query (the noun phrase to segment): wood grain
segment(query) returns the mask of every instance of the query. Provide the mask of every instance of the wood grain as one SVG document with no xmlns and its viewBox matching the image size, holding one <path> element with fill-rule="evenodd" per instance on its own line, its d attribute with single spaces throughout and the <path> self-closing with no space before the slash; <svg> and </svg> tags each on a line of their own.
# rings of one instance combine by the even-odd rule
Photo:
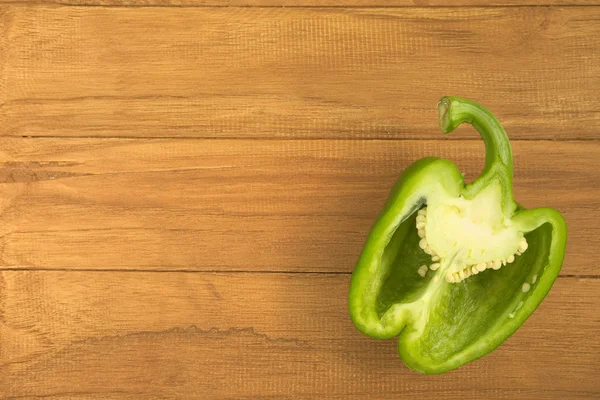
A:
<svg viewBox="0 0 600 400">
<path fill-rule="evenodd" d="M 349 275 L 277 274 L 26 272 L 1 272 L 1 332 L 0 372 L 6 383 L 0 387 L 0 398 L 108 398 L 112 399 L 193 398 L 362 399 L 434 396 L 451 399 L 560 399 L 598 398 L 600 386 L 596 377 L 600 369 L 600 296 L 600 280 L 559 278 L 545 301 L 520 330 L 492 354 L 446 375 L 426 376 L 409 371 L 398 359 L 395 340 L 377 341 L 366 338 L 354 328 L 346 313 Z"/>
<path fill-rule="evenodd" d="M 156 6 L 167 7 L 171 6 L 184 7 L 241 6 L 248 7 L 342 7 L 346 8 L 353 7 L 432 7 L 449 6 L 453 7 L 460 6 L 483 7 L 512 6 L 520 7 L 531 6 L 559 5 L 564 6 L 586 6 L 599 5 L 598 0 L 488 0 L 484 1 L 478 0 L 349 0 L 214 0 L 0 0 L 0 3 L 9 3 L 73 5 L 80 6 L 105 6 L 138 7 Z"/>
<path fill-rule="evenodd" d="M 595 261 L 600 242 L 600 6 L 599 0 L 290 0 L 0 0 L 0 399 L 393 399 L 403 398 L 486 399 L 600 399 L 600 275 Z M 484 146 L 473 130 L 463 126 L 446 138 L 438 132 L 436 102 L 443 94 L 470 97 L 491 108 L 506 128 L 514 146 L 516 199 L 526 207 L 551 206 L 564 213 L 569 229 L 567 253 L 561 274 L 545 301 L 524 326 L 492 354 L 448 374 L 427 377 L 410 371 L 398 359 L 395 340 L 374 341 L 357 332 L 347 314 L 349 276 L 376 215 L 401 171 L 418 158 L 434 154 L 454 161 L 471 181 L 483 166 Z"/>
<path fill-rule="evenodd" d="M 0 247 L 0 266 L 14 268 L 288 271 L 320 271 L 351 272 L 368 232 L 392 186 L 404 168 L 421 157 L 433 155 L 453 160 L 470 181 L 478 175 L 483 165 L 484 150 L 482 141 L 341 141 L 205 140 L 41 139 L 3 138 L 0 143 L 0 208 L 2 215 Z M 570 275 L 599 275 L 598 270 L 592 261 L 600 244 L 598 225 L 600 204 L 600 142 L 570 142 L 514 141 L 513 146 L 516 163 L 515 196 L 526 207 L 551 206 L 563 212 L 570 228 L 567 256 L 562 273 Z"/>
<path fill-rule="evenodd" d="M 437 138 L 436 102 L 443 95 L 459 95 L 479 100 L 495 112 L 513 138 L 560 139 L 599 139 L 600 123 L 597 90 L 600 85 L 600 7 L 419 8 L 344 9 L 334 8 L 132 8 L 29 6 L 3 6 L 0 12 L 6 43 L 0 50 L 4 82 L 0 88 L 0 134 L 11 136 L 279 138 Z"/>
</svg>

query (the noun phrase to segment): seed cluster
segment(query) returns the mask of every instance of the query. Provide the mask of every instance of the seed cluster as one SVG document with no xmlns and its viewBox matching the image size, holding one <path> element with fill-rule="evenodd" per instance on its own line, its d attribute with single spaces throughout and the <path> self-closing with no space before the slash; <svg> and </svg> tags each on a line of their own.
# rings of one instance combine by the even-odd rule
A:
<svg viewBox="0 0 600 400">
<path fill-rule="evenodd" d="M 428 243 L 426 237 L 426 233 L 425 228 L 426 222 L 427 210 L 428 209 L 424 208 L 418 211 L 416 221 L 416 226 L 418 234 L 421 239 L 419 243 L 419 247 L 427 254 L 432 256 L 432 261 L 436 262 L 440 260 L 440 258 L 431 247 Z"/>
<path fill-rule="evenodd" d="M 426 234 L 425 227 L 426 223 L 427 209 L 423 208 L 424 209 L 419 210 L 416 220 L 416 226 L 418 234 L 421 239 L 419 242 L 419 246 L 426 254 L 431 255 L 432 264 L 428 266 L 426 265 L 422 265 L 418 268 L 417 272 L 421 277 L 425 277 L 427 273 L 428 269 L 435 271 L 441 266 L 440 262 L 440 258 L 431 247 L 428 243 L 426 238 Z"/>
<path fill-rule="evenodd" d="M 488 269 L 498 270 L 503 266 L 515 262 L 515 256 L 519 256 L 528 249 L 528 245 L 527 240 L 523 237 L 520 242 L 519 246 L 514 255 L 510 255 L 506 259 L 483 262 L 475 265 L 469 265 L 457 272 L 448 271 L 446 274 L 446 280 L 451 283 L 458 283 L 472 275 L 476 275 Z M 416 272 L 422 277 L 426 276 L 428 269 L 435 271 L 441 267 L 440 256 L 436 254 L 429 244 L 426 237 L 426 226 L 427 208 L 419 209 L 416 221 L 416 226 L 418 234 L 421 239 L 418 246 L 427 254 L 432 256 L 432 265 L 421 265 Z"/>
</svg>

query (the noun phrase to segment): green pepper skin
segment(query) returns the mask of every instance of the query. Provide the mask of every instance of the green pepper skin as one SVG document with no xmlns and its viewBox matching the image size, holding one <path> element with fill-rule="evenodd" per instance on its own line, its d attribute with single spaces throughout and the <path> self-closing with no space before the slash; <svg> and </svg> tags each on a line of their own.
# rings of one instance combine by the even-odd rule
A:
<svg viewBox="0 0 600 400">
<path fill-rule="evenodd" d="M 505 132 L 490 112 L 476 102 L 456 97 L 444 97 L 439 102 L 440 125 L 443 132 L 448 133 L 464 122 L 470 123 L 479 131 L 486 145 L 486 161 L 482 175 L 469 185 L 465 183 L 461 174 L 452 162 L 430 156 L 416 161 L 403 172 L 394 186 L 382 210 L 375 221 L 353 272 L 349 293 L 349 312 L 355 326 L 367 336 L 378 339 L 388 339 L 398 336 L 398 351 L 401 359 L 410 369 L 429 374 L 438 374 L 452 370 L 490 353 L 515 332 L 536 309 L 550 290 L 562 266 L 566 244 L 567 229 L 562 214 L 550 208 L 525 209 L 514 201 L 512 195 L 513 164 L 511 148 Z M 530 247 L 513 263 L 499 269 L 474 275 L 458 283 L 451 283 L 431 276 L 422 279 L 414 272 L 427 257 L 415 244 L 418 240 L 413 224 L 417 210 L 439 195 L 472 199 L 491 187 L 496 188 L 502 212 L 527 238 Z"/>
</svg>

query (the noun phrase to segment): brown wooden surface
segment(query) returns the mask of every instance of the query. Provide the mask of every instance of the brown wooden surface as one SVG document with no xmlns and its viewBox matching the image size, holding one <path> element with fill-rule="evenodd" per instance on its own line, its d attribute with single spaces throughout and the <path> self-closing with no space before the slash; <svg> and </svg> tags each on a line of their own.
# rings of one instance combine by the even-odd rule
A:
<svg viewBox="0 0 600 400">
<path fill-rule="evenodd" d="M 600 74 L 600 7 L 450 8 L 321 9 L 241 8 L 139 8 L 6 6 L 0 16 L 4 23 L 3 80 L 0 97 L 4 101 L 0 121 L 5 135 L 24 136 L 302 138 L 439 138 L 435 103 L 445 93 L 475 98 L 496 112 L 513 138 L 536 139 L 597 139 L 600 122 L 597 87 Z M 457 132 L 452 138 L 468 137 Z"/>
<path fill-rule="evenodd" d="M 593 5 L 592 1 L 547 0 L 480 2 L 355 0 L 350 2 L 305 0 L 283 5 L 276 1 L 164 1 L 59 0 L 0 2 L 0 193 L 0 399 L 368 399 L 391 398 L 512 399 L 579 399 L 600 397 L 600 279 L 595 254 L 600 245 L 600 33 L 600 6 L 538 7 L 542 5 Z M 443 138 L 437 127 L 436 101 L 444 94 L 468 96 L 484 103 L 500 118 L 514 142 L 516 199 L 527 207 L 552 206 L 564 214 L 570 229 L 567 253 L 561 275 L 549 295 L 523 328 L 490 355 L 446 375 L 426 376 L 408 370 L 396 355 L 396 342 L 370 340 L 354 329 L 347 314 L 347 292 L 351 272 L 365 238 L 395 179 L 413 161 L 429 154 L 451 159 L 472 180 L 483 166 L 483 143 L 469 127 Z M 247 5 L 248 7 L 167 7 L 212 5 Z"/>
<path fill-rule="evenodd" d="M 483 165 L 484 149 L 482 140 L 388 140 L 237 140 L 155 139 L 151 140 L 35 138 L 31 139 L 4 138 L 0 143 L 0 206 L 2 212 L 0 265 L 6 268 L 235 271 L 351 272 L 367 233 L 397 177 L 412 162 L 429 154 L 453 160 L 469 179 L 477 176 Z M 595 275 L 598 270 L 592 261 L 600 244 L 600 200 L 598 193 L 600 182 L 600 142 L 513 141 L 513 150 L 516 163 L 515 195 L 525 207 L 550 206 L 563 212 L 569 226 L 578 227 L 570 232 L 566 262 L 562 273 L 566 275 Z M 558 171 L 553 168 L 562 159 L 564 164 Z"/>
<path fill-rule="evenodd" d="M 461 6 L 486 7 L 509 6 L 544 6 L 548 5 L 575 6 L 594 6 L 600 4 L 598 0 L 0 0 L 0 3 L 22 4 L 47 4 L 85 6 L 115 6 L 138 7 L 159 6 L 166 7 L 170 6 L 191 7 L 231 6 L 282 7 L 388 7 L 392 6 L 399 7 L 441 7 L 448 6 L 452 7 Z"/>
<path fill-rule="evenodd" d="M 345 312 L 349 275 L 298 274 L 190 273 L 21 271 L 2 273 L 1 280 L 4 309 L 2 331 L 4 358 L 2 374 L 6 379 L 5 395 L 13 399 L 30 396 L 57 398 L 245 398 L 360 399 L 413 397 L 426 398 L 480 399 L 484 396 L 517 399 L 592 398 L 598 395 L 597 371 L 600 360 L 600 296 L 600 279 L 559 278 L 546 300 L 524 326 L 496 352 L 459 370 L 441 376 L 425 376 L 406 369 L 398 361 L 395 341 L 369 340 L 357 332 Z"/>
</svg>

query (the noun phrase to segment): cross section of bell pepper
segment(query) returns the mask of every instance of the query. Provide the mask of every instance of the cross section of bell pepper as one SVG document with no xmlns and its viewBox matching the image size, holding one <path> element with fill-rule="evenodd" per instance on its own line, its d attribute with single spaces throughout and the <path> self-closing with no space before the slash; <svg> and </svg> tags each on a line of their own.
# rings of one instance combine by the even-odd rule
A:
<svg viewBox="0 0 600 400">
<path fill-rule="evenodd" d="M 360 331 L 373 338 L 384 339 L 398 336 L 398 352 L 404 363 L 411 369 L 430 374 L 441 373 L 454 369 L 488 354 L 515 332 L 535 310 L 549 291 L 561 269 L 566 245 L 566 224 L 560 213 L 550 208 L 525 209 L 512 198 L 513 164 L 511 147 L 505 131 L 490 111 L 473 101 L 456 97 L 443 97 L 438 104 L 440 128 L 445 133 L 451 132 L 463 122 L 469 123 L 479 132 L 485 143 L 485 165 L 480 176 L 468 185 L 454 163 L 430 156 L 416 161 L 401 174 L 372 228 L 353 272 L 349 294 L 349 311 L 353 322 Z"/>
</svg>

